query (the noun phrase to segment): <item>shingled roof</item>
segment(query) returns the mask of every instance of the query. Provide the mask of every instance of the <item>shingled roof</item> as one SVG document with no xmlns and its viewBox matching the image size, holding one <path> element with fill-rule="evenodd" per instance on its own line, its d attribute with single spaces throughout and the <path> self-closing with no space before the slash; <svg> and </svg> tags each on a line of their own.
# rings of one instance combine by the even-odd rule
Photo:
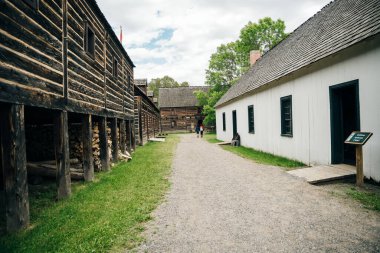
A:
<svg viewBox="0 0 380 253">
<path fill-rule="evenodd" d="M 304 23 L 293 32 L 284 40 L 275 47 L 269 51 L 259 60 L 253 66 L 235 85 L 231 87 L 221 99 L 217 102 L 216 107 L 220 106 L 226 103 L 273 81 L 311 64 L 326 57 L 351 46 L 380 32 L 380 0 L 335 0 L 327 5 L 320 11 Z"/>
<path fill-rule="evenodd" d="M 198 101 L 194 93 L 196 91 L 200 90 L 204 91 L 208 91 L 209 87 L 203 86 L 191 86 L 189 87 L 166 88 L 160 88 L 159 91 L 158 104 L 160 108 L 173 107 L 189 107 L 198 106 Z"/>
</svg>

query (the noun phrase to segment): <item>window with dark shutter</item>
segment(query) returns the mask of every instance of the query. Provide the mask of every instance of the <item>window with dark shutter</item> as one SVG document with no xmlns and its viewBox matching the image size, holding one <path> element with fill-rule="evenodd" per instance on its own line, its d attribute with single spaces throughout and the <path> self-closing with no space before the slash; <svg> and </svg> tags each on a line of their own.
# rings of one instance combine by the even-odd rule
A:
<svg viewBox="0 0 380 253">
<path fill-rule="evenodd" d="M 22 0 L 31 7 L 37 10 L 39 10 L 39 0 Z"/>
<path fill-rule="evenodd" d="M 281 135 L 291 137 L 293 136 L 292 127 L 292 97 L 291 95 L 289 96 L 283 97 L 280 99 L 281 107 Z"/>
<path fill-rule="evenodd" d="M 223 131 L 226 131 L 226 120 L 225 113 L 222 114 L 223 120 Z"/>
<path fill-rule="evenodd" d="M 92 28 L 86 23 L 85 27 L 85 31 L 84 48 L 85 50 L 90 56 L 95 57 L 95 34 Z"/>
<path fill-rule="evenodd" d="M 248 127 L 249 133 L 255 134 L 253 133 L 255 132 L 254 125 L 254 107 L 255 106 L 252 105 L 248 106 Z"/>
</svg>

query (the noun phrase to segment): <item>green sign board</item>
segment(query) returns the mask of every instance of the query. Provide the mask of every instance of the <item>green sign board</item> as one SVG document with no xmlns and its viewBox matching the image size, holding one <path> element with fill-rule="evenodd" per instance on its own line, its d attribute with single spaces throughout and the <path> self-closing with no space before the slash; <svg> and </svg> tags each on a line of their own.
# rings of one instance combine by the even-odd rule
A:
<svg viewBox="0 0 380 253">
<path fill-rule="evenodd" d="M 372 133 L 368 132 L 352 132 L 348 138 L 345 141 L 346 144 L 360 145 L 364 145 L 372 135 Z"/>
</svg>

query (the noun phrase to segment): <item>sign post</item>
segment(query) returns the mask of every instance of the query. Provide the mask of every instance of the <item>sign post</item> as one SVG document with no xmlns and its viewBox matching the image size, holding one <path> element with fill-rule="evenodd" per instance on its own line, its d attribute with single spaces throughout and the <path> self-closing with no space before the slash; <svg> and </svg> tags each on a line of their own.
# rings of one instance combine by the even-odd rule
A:
<svg viewBox="0 0 380 253">
<path fill-rule="evenodd" d="M 356 145 L 356 166 L 357 170 L 356 177 L 356 185 L 358 186 L 362 186 L 364 182 L 363 163 L 363 156 L 362 147 L 369 139 L 373 134 L 369 132 L 359 132 L 355 131 L 350 134 L 350 135 L 345 141 L 346 144 Z"/>
</svg>

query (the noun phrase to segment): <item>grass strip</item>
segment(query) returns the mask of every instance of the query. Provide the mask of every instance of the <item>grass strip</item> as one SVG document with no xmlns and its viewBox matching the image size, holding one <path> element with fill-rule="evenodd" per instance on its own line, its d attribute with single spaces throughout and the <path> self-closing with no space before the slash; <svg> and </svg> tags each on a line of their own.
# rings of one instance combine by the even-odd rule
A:
<svg viewBox="0 0 380 253">
<path fill-rule="evenodd" d="M 378 211 L 380 212 L 380 195 L 373 192 L 369 192 L 364 190 L 360 190 L 354 187 L 352 187 L 346 191 L 346 194 L 362 203 L 365 208 Z"/>
<path fill-rule="evenodd" d="M 168 177 L 170 173 L 174 149 L 179 138 L 175 136 L 169 136 L 164 143 L 149 143 L 137 149 L 133 156 L 133 160 L 127 163 L 123 162 L 114 167 L 110 173 L 97 173 L 95 183 L 78 183 L 74 185 L 72 198 L 63 201 L 54 202 L 55 185 L 46 185 L 44 190 L 35 192 L 31 189 L 30 205 L 31 209 L 31 227 L 25 231 L 16 234 L 0 237 L 0 252 L 107 252 L 133 248 L 143 240 L 141 233 L 143 229 L 143 223 L 151 219 L 150 215 L 160 202 L 169 186 Z"/>
<path fill-rule="evenodd" d="M 236 154 L 240 156 L 254 161 L 258 163 L 263 164 L 278 166 L 285 168 L 287 171 L 292 169 L 307 166 L 301 162 L 295 160 L 291 160 L 287 158 L 260 151 L 254 150 L 254 149 L 241 146 L 237 147 L 232 146 L 228 145 L 223 145 L 222 147 L 223 149 L 231 152 Z"/>
<path fill-rule="evenodd" d="M 205 134 L 204 135 L 204 139 L 210 143 L 219 143 L 224 141 L 219 140 L 216 138 L 216 134 L 214 133 L 207 133 Z"/>
</svg>

